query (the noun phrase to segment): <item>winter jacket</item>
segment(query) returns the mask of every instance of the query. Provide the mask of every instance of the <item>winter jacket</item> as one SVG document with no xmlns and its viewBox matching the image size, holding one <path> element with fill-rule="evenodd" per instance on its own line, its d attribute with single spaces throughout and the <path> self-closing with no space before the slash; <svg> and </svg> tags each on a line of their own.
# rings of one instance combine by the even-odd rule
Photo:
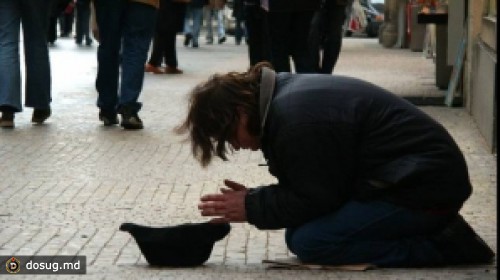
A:
<svg viewBox="0 0 500 280">
<path fill-rule="evenodd" d="M 293 227 L 335 211 L 349 200 L 380 200 L 423 211 L 458 211 L 472 192 L 465 160 L 458 147 L 445 128 L 413 105 L 381 88 L 367 82 L 348 77 L 314 74 L 299 74 L 281 73 L 276 75 L 274 88 L 266 91 L 264 76 L 260 96 L 261 104 L 270 104 L 268 110 L 262 105 L 261 116 L 263 127 L 261 147 L 270 171 L 278 180 L 277 184 L 251 189 L 244 200 L 248 222 L 261 229 L 273 229 Z"/>
</svg>

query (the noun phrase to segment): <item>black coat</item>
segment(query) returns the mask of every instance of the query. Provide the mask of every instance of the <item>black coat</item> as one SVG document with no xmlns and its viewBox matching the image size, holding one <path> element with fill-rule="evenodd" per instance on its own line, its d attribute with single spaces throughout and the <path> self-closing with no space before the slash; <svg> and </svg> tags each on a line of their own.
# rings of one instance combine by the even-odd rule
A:
<svg viewBox="0 0 500 280">
<path fill-rule="evenodd" d="M 277 77 L 274 93 L 261 140 L 261 147 L 268 164 L 270 173 L 277 177 L 279 183 L 269 186 L 264 186 L 250 190 L 245 200 L 248 222 L 263 230 L 297 226 L 326 214 L 334 212 L 349 200 L 383 200 L 409 208 L 434 211 L 458 211 L 472 192 L 464 157 L 456 144 L 444 127 L 408 102 L 370 83 L 347 77 L 316 74 L 301 74 L 279 73 Z"/>
</svg>

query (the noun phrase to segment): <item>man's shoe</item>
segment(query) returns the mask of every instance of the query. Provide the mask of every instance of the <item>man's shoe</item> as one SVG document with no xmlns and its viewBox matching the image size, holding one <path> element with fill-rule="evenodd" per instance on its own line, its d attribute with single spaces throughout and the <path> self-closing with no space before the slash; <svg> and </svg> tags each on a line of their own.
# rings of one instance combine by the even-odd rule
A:
<svg viewBox="0 0 500 280">
<path fill-rule="evenodd" d="M 143 125 L 142 121 L 139 117 L 137 112 L 132 112 L 128 109 L 125 109 L 120 112 L 122 118 L 121 122 L 121 126 L 126 129 L 143 129 Z"/>
<path fill-rule="evenodd" d="M 32 122 L 34 123 L 41 124 L 48 118 L 51 116 L 51 110 L 50 108 L 46 109 L 37 109 L 35 108 L 33 112 L 32 118 Z"/>
<path fill-rule="evenodd" d="M 0 119 L 0 127 L 5 128 L 14 128 L 14 112 L 4 112 L 3 111 L 2 116 Z"/>
<path fill-rule="evenodd" d="M 182 74 L 183 72 L 183 71 L 177 68 L 168 66 L 165 69 L 165 74 Z"/>
<path fill-rule="evenodd" d="M 104 126 L 110 126 L 115 125 L 119 123 L 118 118 L 116 113 L 112 113 L 106 112 L 101 110 L 99 113 L 99 120 L 103 122 Z"/>
<path fill-rule="evenodd" d="M 466 221 L 458 214 L 442 231 L 430 237 L 431 242 L 435 245 L 438 250 L 443 256 L 445 264 L 457 265 L 460 264 L 483 264 L 490 263 L 495 255 L 495 254 L 489 247 L 481 237 L 479 237 Z"/>
<path fill-rule="evenodd" d="M 198 48 L 199 46 L 200 45 L 196 42 L 197 43 L 193 42 L 192 47 L 194 48 Z"/>
<path fill-rule="evenodd" d="M 219 44 L 223 44 L 226 40 L 226 39 L 225 35 L 224 37 L 219 38 L 218 42 Z"/>
<path fill-rule="evenodd" d="M 164 74 L 165 72 L 162 68 L 154 66 L 148 63 L 145 66 L 145 72 L 157 74 Z"/>
<path fill-rule="evenodd" d="M 193 36 L 191 35 L 193 34 L 188 33 L 185 35 L 184 42 L 184 46 L 187 46 L 185 47 L 189 46 L 189 45 L 191 41 Z"/>
</svg>

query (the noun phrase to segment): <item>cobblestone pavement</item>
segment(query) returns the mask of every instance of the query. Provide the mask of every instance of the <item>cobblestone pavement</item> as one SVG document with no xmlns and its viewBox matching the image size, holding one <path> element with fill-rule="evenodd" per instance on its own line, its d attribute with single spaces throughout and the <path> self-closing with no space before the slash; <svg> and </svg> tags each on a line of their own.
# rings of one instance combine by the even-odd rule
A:
<svg viewBox="0 0 500 280">
<path fill-rule="evenodd" d="M 0 255 L 54 255 L 75 254 L 87 256 L 88 269 L 85 278 L 92 279 L 496 279 L 496 265 L 427 269 L 380 269 L 363 272 L 341 272 L 269 270 L 261 263 L 262 259 L 291 256 L 284 244 L 283 231 L 259 231 L 247 224 L 235 224 L 229 236 L 217 243 L 206 266 L 189 269 L 159 269 L 148 267 L 135 243 L 128 234 L 118 231 L 119 224 L 127 221 L 158 226 L 205 221 L 195 209 L 200 195 L 218 190 L 224 177 L 252 186 L 274 181 L 265 168 L 257 166 L 264 161 L 260 153 L 240 152 L 231 157 L 230 163 L 218 161 L 204 170 L 191 158 L 189 145 L 171 131 L 185 115 L 186 93 L 197 83 L 215 72 L 242 71 L 247 67 L 246 46 L 236 46 L 231 38 L 223 45 L 200 45 L 199 49 L 186 48 L 178 41 L 180 67 L 186 72 L 182 75 L 159 75 L 147 74 L 141 99 L 145 105 L 140 113 L 146 128 L 140 131 L 125 131 L 118 127 L 104 128 L 98 120 L 95 102 L 96 47 L 77 47 L 72 40 L 60 39 L 51 50 L 53 73 L 53 115 L 46 124 L 37 126 L 30 123 L 32 109 L 16 114 L 16 129 L 0 130 Z M 405 96 L 413 95 L 436 96 L 443 94 L 433 86 L 433 62 L 410 50 L 383 49 L 375 39 L 351 38 L 345 40 L 336 73 L 364 78 Z M 451 132 L 465 154 L 475 191 L 461 212 L 488 244 L 496 248 L 496 183 L 496 155 L 490 153 L 475 124 L 463 108 L 421 107 L 424 111 L 436 118 Z M 36 279 L 72 279 L 80 276 L 30 276 Z"/>
</svg>

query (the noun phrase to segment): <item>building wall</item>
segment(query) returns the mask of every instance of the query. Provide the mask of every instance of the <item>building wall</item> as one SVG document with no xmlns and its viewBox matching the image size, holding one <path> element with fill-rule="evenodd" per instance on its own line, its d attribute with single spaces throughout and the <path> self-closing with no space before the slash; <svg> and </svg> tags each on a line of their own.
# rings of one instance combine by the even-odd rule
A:
<svg viewBox="0 0 500 280">
<path fill-rule="evenodd" d="M 496 21 L 496 0 L 473 0 L 469 2 L 469 27 L 467 59 L 465 63 L 464 76 L 464 93 L 465 105 L 476 122 L 480 131 L 485 138 L 492 151 L 496 153 L 496 128 L 497 124 L 496 113 L 496 65 L 497 55 L 496 30 L 497 26 Z M 493 12 L 491 7 L 495 7 Z"/>
</svg>

